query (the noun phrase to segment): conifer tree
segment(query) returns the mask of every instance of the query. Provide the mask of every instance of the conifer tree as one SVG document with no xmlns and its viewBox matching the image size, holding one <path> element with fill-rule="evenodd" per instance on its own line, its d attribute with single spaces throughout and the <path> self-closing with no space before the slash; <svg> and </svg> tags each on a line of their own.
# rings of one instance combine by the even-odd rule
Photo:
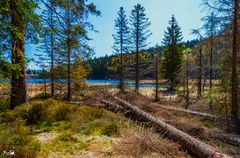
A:
<svg viewBox="0 0 240 158">
<path fill-rule="evenodd" d="M 170 21 L 169 20 L 169 25 L 170 25 L 165 32 L 164 36 L 163 43 L 165 47 L 163 53 L 161 65 L 161 69 L 163 78 L 168 79 L 168 80 L 170 84 L 170 89 L 171 91 L 174 90 L 174 89 L 178 82 L 179 82 L 177 77 L 180 70 L 181 64 L 182 52 L 184 48 L 184 47 L 181 43 L 183 37 L 182 36 L 181 28 L 179 26 L 173 14 Z"/>
<path fill-rule="evenodd" d="M 52 1 L 53 6 L 54 6 L 53 10 L 58 20 L 59 25 L 58 26 L 58 35 L 61 40 L 58 40 L 58 50 L 60 55 L 59 59 L 63 59 L 61 60 L 62 65 L 67 65 L 67 94 L 66 98 L 68 101 L 71 100 L 72 87 L 71 86 L 71 66 L 73 63 L 74 56 L 78 56 L 82 58 L 88 57 L 92 53 L 92 49 L 88 46 L 87 41 L 89 41 L 88 32 L 90 30 L 94 30 L 93 26 L 87 19 L 88 15 L 90 14 L 98 16 L 100 13 L 96 8 L 96 6 L 92 3 L 88 3 L 84 0 L 64 0 L 62 1 Z M 51 8 L 51 7 L 42 0 L 42 1 L 47 7 Z"/>
<path fill-rule="evenodd" d="M 136 54 L 136 59 L 135 72 L 136 70 L 135 77 L 135 91 L 138 92 L 139 88 L 140 73 L 139 66 L 139 52 L 143 49 L 148 45 L 147 40 L 148 38 L 151 34 L 150 30 L 148 30 L 148 28 L 151 24 L 146 16 L 145 12 L 145 8 L 142 5 L 138 4 L 134 7 L 134 8 L 131 13 L 130 19 L 131 29 L 131 42 L 133 50 Z"/>
<path fill-rule="evenodd" d="M 44 52 L 41 54 L 36 54 L 36 56 L 39 56 L 40 61 L 37 62 L 44 62 L 46 66 L 45 69 L 45 70 L 49 70 L 50 74 L 51 84 L 51 96 L 54 96 L 55 90 L 55 79 L 56 77 L 54 73 L 54 67 L 56 62 L 55 58 L 57 58 L 56 47 L 57 38 L 56 37 L 58 32 L 57 28 L 58 29 L 56 16 L 53 10 L 55 8 L 54 7 L 50 0 L 46 1 L 48 2 L 44 2 L 50 7 L 46 7 L 46 8 L 42 13 L 42 18 L 41 16 L 42 21 L 41 21 L 43 26 L 42 30 L 41 39 L 41 44 L 39 48 L 40 49 Z"/>
<path fill-rule="evenodd" d="M 0 16 L 1 20 L 0 21 L 1 35 L 4 34 L 6 41 L 7 48 L 10 48 L 5 51 L 11 51 L 11 63 L 12 67 L 11 72 L 11 89 L 10 108 L 13 109 L 14 107 L 26 102 L 26 94 L 25 71 L 25 64 L 24 43 L 29 39 L 31 39 L 31 42 L 36 42 L 37 34 L 37 28 L 39 21 L 39 16 L 33 11 L 37 8 L 37 3 L 33 0 L 2 0 L 0 3 Z M 9 46 L 7 43 L 11 43 Z"/>
<path fill-rule="evenodd" d="M 114 44 L 113 48 L 116 53 L 120 53 L 120 61 L 119 65 L 120 69 L 120 88 L 121 92 L 124 92 L 124 84 L 123 63 L 123 53 L 127 53 L 129 44 L 129 29 L 127 25 L 128 25 L 128 21 L 126 17 L 124 8 L 122 7 L 121 7 L 118 13 L 118 17 L 115 21 L 115 29 L 116 33 L 113 36 L 114 40 Z"/>
</svg>

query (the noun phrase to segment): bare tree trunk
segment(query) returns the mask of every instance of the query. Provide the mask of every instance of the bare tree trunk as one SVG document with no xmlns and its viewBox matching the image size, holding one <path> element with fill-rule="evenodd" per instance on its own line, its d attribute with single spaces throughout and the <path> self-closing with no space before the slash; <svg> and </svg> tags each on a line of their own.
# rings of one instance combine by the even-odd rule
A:
<svg viewBox="0 0 240 158">
<path fill-rule="evenodd" d="M 174 70 L 173 65 L 173 61 L 174 61 L 173 57 L 174 59 L 173 50 L 173 44 L 171 44 L 170 47 L 171 62 L 170 69 L 171 67 L 170 81 L 170 91 L 173 91 L 174 89 L 173 83 L 174 81 L 173 68 Z"/>
<path fill-rule="evenodd" d="M 123 41 L 122 28 L 121 29 L 121 33 L 120 37 L 121 35 L 120 40 L 120 50 L 121 48 L 120 52 L 121 50 L 120 61 L 120 89 L 123 94 L 124 90 L 124 84 L 123 79 L 124 81 L 123 72 Z"/>
<path fill-rule="evenodd" d="M 12 109 L 17 106 L 21 104 L 26 102 L 26 93 L 25 72 L 24 52 L 24 22 L 21 14 L 18 12 L 15 0 L 11 0 L 10 4 L 11 12 L 12 12 L 11 17 L 11 21 L 12 27 L 16 29 L 16 30 L 11 32 L 11 38 L 12 52 L 12 56 L 11 61 L 12 59 L 12 64 L 16 64 L 20 67 L 20 71 L 19 75 L 16 75 L 16 73 L 12 74 L 11 83 L 11 92 L 10 105 L 10 109 Z M 19 34 L 21 34 L 20 38 Z"/>
<path fill-rule="evenodd" d="M 135 90 L 138 94 L 139 90 L 139 74 L 140 76 L 139 67 L 139 10 L 137 10 L 137 22 L 136 27 L 137 25 L 136 32 L 136 73 L 135 80 L 136 78 L 135 85 Z"/>
<path fill-rule="evenodd" d="M 54 66 L 54 45 L 53 32 L 51 32 L 51 96 L 54 96 L 54 90 L 55 92 L 54 85 L 54 71 L 53 73 Z M 53 14 L 51 10 L 51 22 L 53 22 Z"/>
<path fill-rule="evenodd" d="M 46 98 L 47 94 L 47 90 L 46 79 L 46 72 L 43 68 L 43 73 L 44 87 L 44 95 Z"/>
<path fill-rule="evenodd" d="M 199 54 L 199 58 L 198 73 L 198 92 L 197 97 L 198 99 L 202 97 L 202 50 L 200 47 Z"/>
<path fill-rule="evenodd" d="M 212 88 L 212 84 L 213 72 L 213 38 L 211 34 L 210 41 L 210 62 L 209 77 L 209 88 L 211 89 Z"/>
<path fill-rule="evenodd" d="M 238 29 L 238 22 L 239 4 L 239 0 L 234 0 L 234 10 L 233 27 L 233 33 L 232 54 L 232 74 L 231 79 L 232 77 L 232 103 L 231 112 L 231 116 L 233 120 L 236 124 L 237 126 L 238 122 L 238 89 L 237 72 L 237 53 L 238 45 L 237 47 Z"/>
<path fill-rule="evenodd" d="M 210 96 L 211 97 L 212 93 L 211 95 L 212 81 L 213 76 L 212 78 L 213 74 L 213 36 L 211 32 L 210 43 L 210 62 L 209 77 L 209 82 Z M 209 109 L 212 109 L 212 105 L 210 102 L 209 107 Z"/>
<path fill-rule="evenodd" d="M 188 78 L 189 74 L 188 75 L 189 72 L 188 71 L 189 67 L 188 69 L 189 65 L 189 62 L 188 59 L 189 61 L 188 57 L 188 53 L 187 51 L 186 64 L 186 94 L 187 92 L 186 97 L 186 103 L 185 108 L 186 110 L 189 106 L 189 76 Z"/>
<path fill-rule="evenodd" d="M 155 101 L 159 101 L 159 86 L 158 73 L 158 55 L 156 55 L 155 71 L 156 82 L 155 95 Z"/>
</svg>

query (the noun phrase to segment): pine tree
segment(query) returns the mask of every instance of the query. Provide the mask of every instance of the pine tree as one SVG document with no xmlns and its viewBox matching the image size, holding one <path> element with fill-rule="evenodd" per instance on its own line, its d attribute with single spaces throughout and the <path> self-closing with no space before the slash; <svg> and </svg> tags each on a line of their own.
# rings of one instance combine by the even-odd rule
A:
<svg viewBox="0 0 240 158">
<path fill-rule="evenodd" d="M 123 63 L 123 53 L 127 53 L 129 44 L 129 29 L 127 25 L 128 25 L 128 21 L 126 17 L 125 12 L 123 7 L 121 7 L 118 13 L 118 17 L 115 21 L 115 30 L 116 32 L 114 36 L 113 34 L 114 40 L 114 44 L 113 48 L 116 53 L 120 53 L 120 88 L 121 92 L 124 92 L 124 84 Z"/>
<path fill-rule="evenodd" d="M 170 83 L 170 90 L 174 90 L 175 87 L 178 83 L 179 82 L 177 77 L 180 70 L 182 54 L 184 47 L 181 43 L 183 37 L 182 36 L 181 28 L 179 26 L 174 16 L 174 14 L 171 18 L 170 22 L 169 20 L 169 25 L 170 25 L 165 32 L 164 36 L 163 43 L 165 47 L 163 53 L 163 55 L 161 65 L 162 76 L 166 79 L 168 79 Z"/>
<path fill-rule="evenodd" d="M 136 59 L 135 72 L 136 70 L 135 78 L 135 82 L 136 88 L 135 86 L 135 91 L 138 92 L 139 88 L 139 80 L 140 76 L 139 63 L 139 51 L 140 51 L 146 47 L 148 45 L 147 40 L 148 38 L 151 34 L 150 30 L 148 30 L 148 28 L 151 24 L 146 16 L 144 7 L 139 4 L 137 4 L 134 8 L 131 13 L 130 21 L 131 25 L 131 42 L 133 50 L 136 54 Z"/>
</svg>

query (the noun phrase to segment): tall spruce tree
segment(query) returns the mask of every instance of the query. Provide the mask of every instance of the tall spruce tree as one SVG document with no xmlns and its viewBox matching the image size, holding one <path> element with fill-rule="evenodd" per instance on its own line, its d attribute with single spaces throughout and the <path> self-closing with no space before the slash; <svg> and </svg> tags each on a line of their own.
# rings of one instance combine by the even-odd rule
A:
<svg viewBox="0 0 240 158">
<path fill-rule="evenodd" d="M 42 18 L 41 16 L 42 21 L 41 21 L 43 26 L 42 30 L 41 39 L 41 44 L 39 48 L 40 49 L 44 52 L 41 54 L 36 54 L 36 56 L 39 56 L 40 61 L 37 62 L 44 62 L 45 66 L 45 70 L 49 70 L 50 74 L 51 84 L 51 96 L 53 96 L 55 92 L 55 84 L 54 84 L 56 76 L 55 76 L 54 72 L 54 68 L 56 61 L 55 62 L 56 52 L 56 47 L 57 37 L 56 39 L 57 31 L 57 21 L 56 16 L 53 10 L 54 9 L 53 5 L 50 0 L 49 0 L 45 2 L 49 7 L 45 7 L 47 8 L 42 12 Z"/>
<path fill-rule="evenodd" d="M 66 98 L 68 101 L 71 100 L 72 87 L 71 86 L 71 66 L 73 65 L 74 57 L 78 56 L 79 57 L 84 58 L 89 57 L 89 54 L 92 53 L 92 49 L 88 45 L 87 41 L 90 40 L 88 36 L 88 31 L 94 29 L 92 24 L 87 20 L 89 14 L 95 15 L 97 16 L 101 14 L 96 8 L 96 7 L 93 3 L 89 3 L 85 0 L 70 0 L 56 1 L 52 1 L 54 9 L 42 0 L 45 5 L 53 10 L 58 20 L 59 25 L 58 29 L 60 40 L 58 40 L 58 50 L 61 56 L 59 59 L 63 59 L 61 62 L 63 66 L 67 65 L 67 94 Z"/>
<path fill-rule="evenodd" d="M 5 48 L 8 48 L 7 52 L 11 51 L 11 62 L 12 66 L 11 73 L 11 89 L 10 108 L 13 109 L 14 107 L 26 102 L 26 94 L 25 71 L 25 62 L 24 45 L 27 40 L 31 38 L 31 42 L 36 42 L 37 34 L 39 19 L 38 15 L 33 11 L 37 8 L 37 4 L 35 0 L 1 0 L 0 5 L 0 16 L 1 20 L 0 24 L 1 32 L 1 37 L 5 37 L 6 43 Z M 9 46 L 8 43 L 12 43 Z"/>
<path fill-rule="evenodd" d="M 178 77 L 177 77 L 179 73 L 181 65 L 182 52 L 184 48 L 185 47 L 181 44 L 182 38 L 183 40 L 181 29 L 178 24 L 173 14 L 170 21 L 169 20 L 169 25 L 170 25 L 165 32 L 164 36 L 163 43 L 165 47 L 163 51 L 163 54 L 161 64 L 161 70 L 163 78 L 168 79 L 169 81 L 170 86 L 170 90 L 174 90 L 175 87 L 178 83 Z"/>
<path fill-rule="evenodd" d="M 129 29 L 127 25 L 128 25 L 128 21 L 126 17 L 124 8 L 122 7 L 121 7 L 118 13 L 118 17 L 115 21 L 115 31 L 116 31 L 114 35 L 113 36 L 115 42 L 113 48 L 116 53 L 120 53 L 120 60 L 119 65 L 120 73 L 119 77 L 120 81 L 120 88 L 121 92 L 124 92 L 124 82 L 123 65 L 123 53 L 127 53 L 129 44 Z"/>
<path fill-rule="evenodd" d="M 134 7 L 134 8 L 131 13 L 130 19 L 131 27 L 131 42 L 133 50 L 136 54 L 136 59 L 135 72 L 136 70 L 135 79 L 135 91 L 138 92 L 139 90 L 140 71 L 139 66 L 139 52 L 143 49 L 148 45 L 147 40 L 148 38 L 151 34 L 150 30 L 148 28 L 151 24 L 146 16 L 145 12 L 145 8 L 142 5 L 138 4 Z"/>
</svg>

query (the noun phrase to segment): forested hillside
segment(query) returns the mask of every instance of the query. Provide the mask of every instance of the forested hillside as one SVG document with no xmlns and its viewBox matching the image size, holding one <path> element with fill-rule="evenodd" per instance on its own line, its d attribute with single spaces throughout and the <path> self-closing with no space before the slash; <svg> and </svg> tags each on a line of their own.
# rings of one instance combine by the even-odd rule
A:
<svg viewBox="0 0 240 158">
<path fill-rule="evenodd" d="M 116 54 L 114 55 L 107 55 L 103 57 L 95 58 L 88 60 L 87 64 L 88 63 L 91 69 L 89 75 L 88 74 L 88 79 L 116 79 L 118 78 L 116 68 L 115 69 L 112 67 L 116 67 L 116 63 L 114 63 L 116 59 L 119 56 Z M 141 72 L 141 79 L 153 79 L 155 71 L 151 68 L 155 65 L 151 64 L 152 63 L 154 59 L 154 55 L 156 52 L 160 52 L 163 50 L 163 46 L 155 46 L 157 47 L 152 47 L 145 50 L 140 51 L 144 53 L 144 57 L 141 62 L 141 67 L 142 65 Z M 187 41 L 182 43 L 187 47 L 185 48 L 192 48 L 198 44 L 199 40 L 197 38 L 196 40 Z M 129 79 L 134 79 L 134 74 L 133 69 L 127 77 Z M 134 57 L 134 53 L 128 53 L 124 54 L 126 55 Z"/>
</svg>

